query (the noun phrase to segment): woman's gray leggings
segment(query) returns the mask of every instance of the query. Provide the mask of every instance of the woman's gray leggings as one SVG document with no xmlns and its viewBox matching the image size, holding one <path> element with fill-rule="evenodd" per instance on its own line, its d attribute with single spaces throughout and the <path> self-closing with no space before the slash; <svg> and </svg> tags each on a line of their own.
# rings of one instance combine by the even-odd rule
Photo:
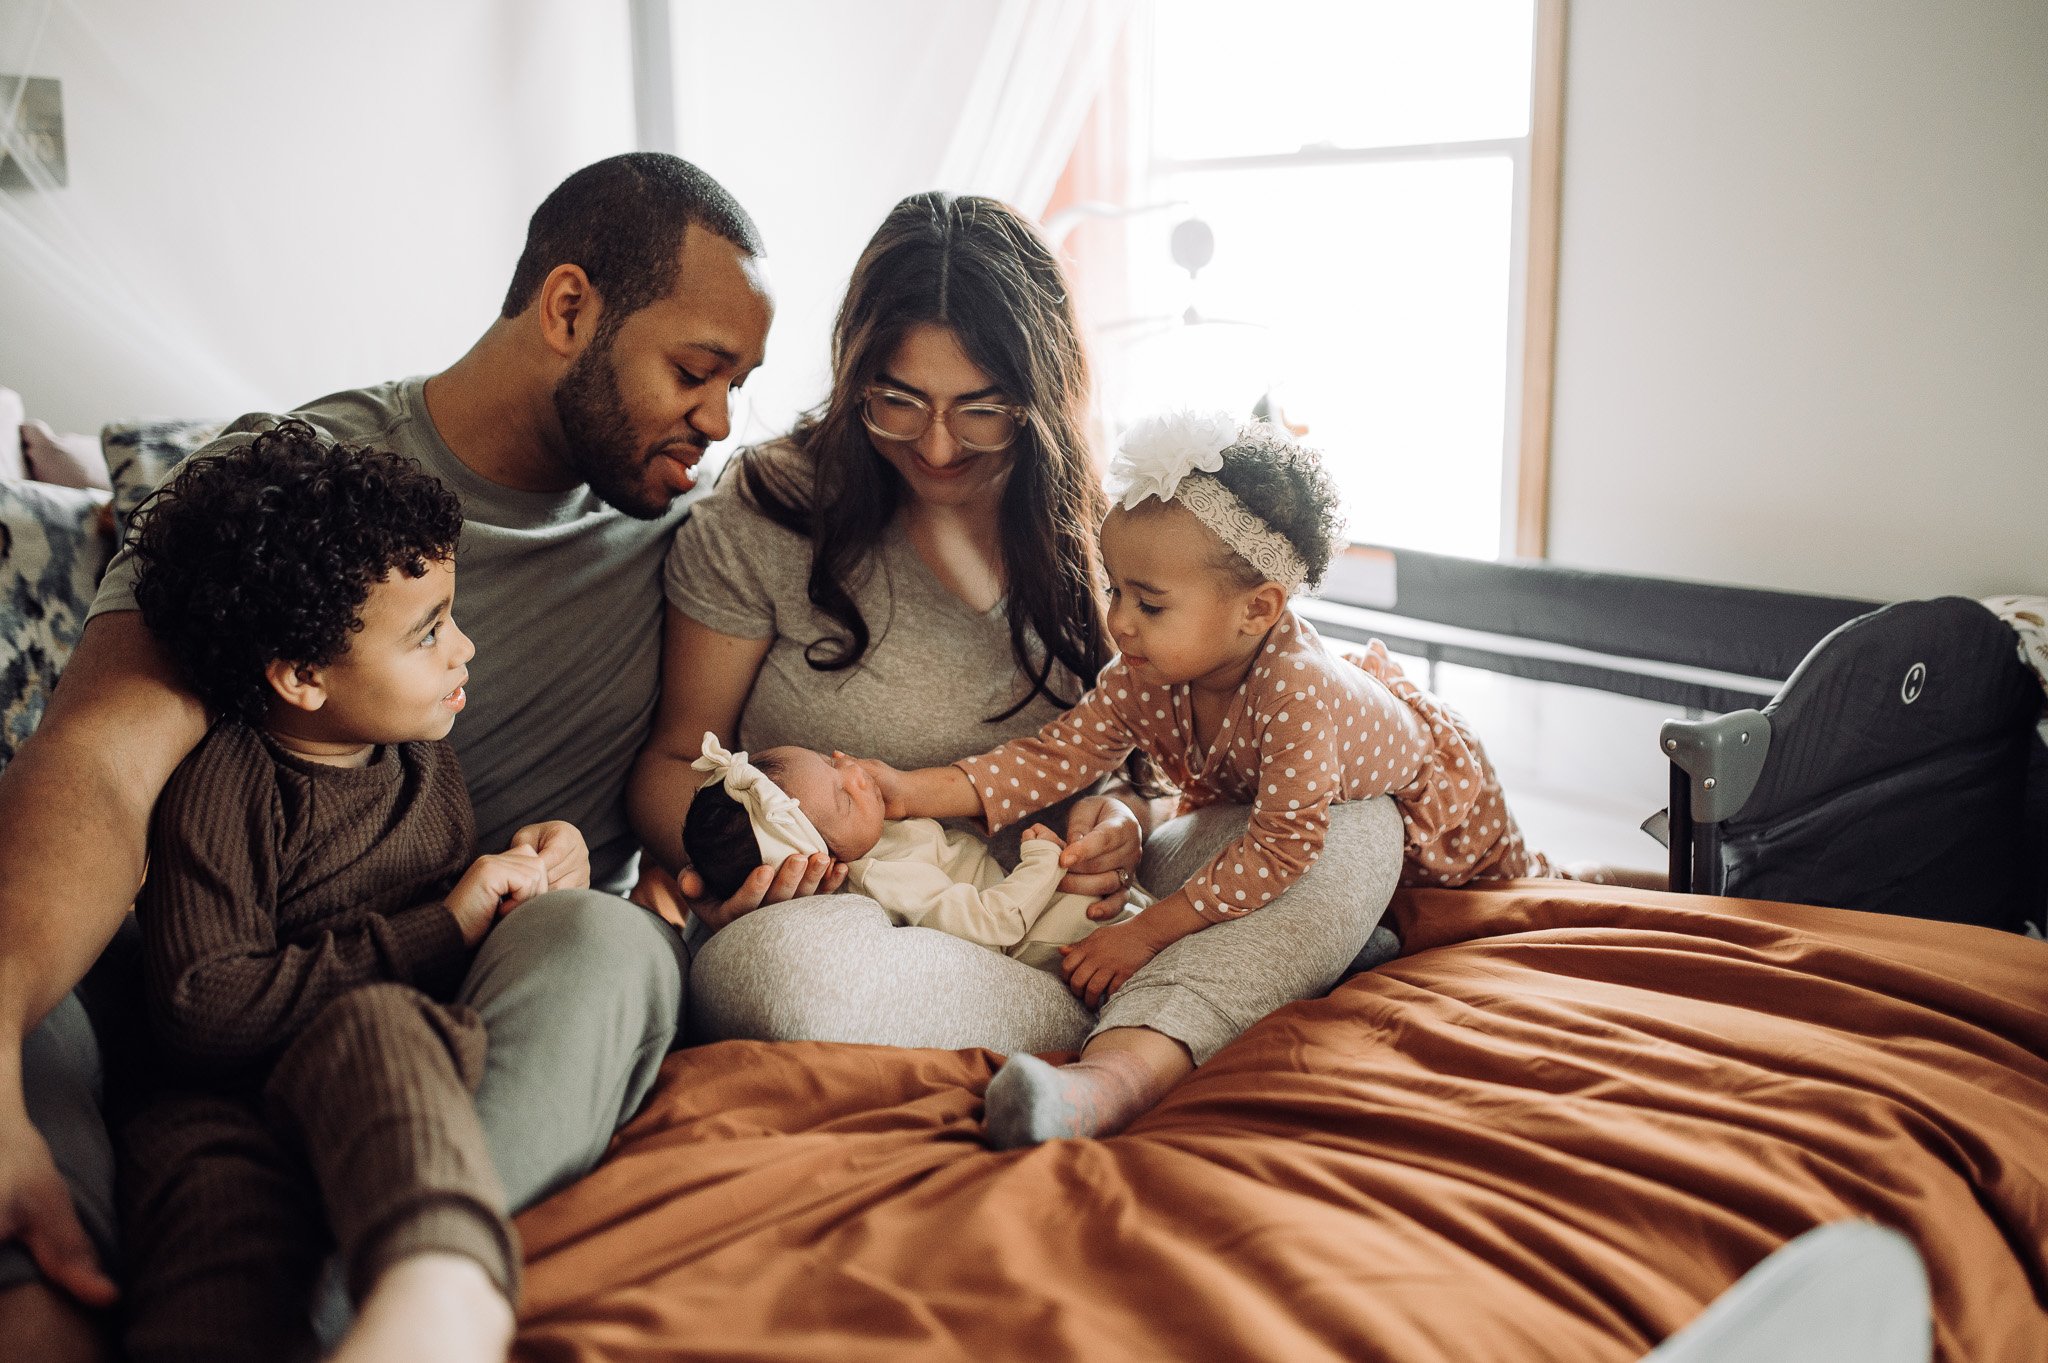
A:
<svg viewBox="0 0 2048 1363">
<path fill-rule="evenodd" d="M 1082 1005 L 1055 974 L 1025 966 L 985 947 L 931 929 L 895 926 L 872 899 L 837 894 L 764 907 L 736 921 L 704 942 L 692 966 L 689 1039 L 819 1040 L 952 1049 L 982 1047 L 1005 1053 L 1076 1050 L 1099 1030 L 1150 1027 L 1182 1041 L 1199 1064 L 1279 1005 L 1326 992 L 1352 965 L 1370 966 L 1398 949 L 1390 933 L 1375 933 L 1402 866 L 1402 824 L 1392 801 L 1384 797 L 1334 806 L 1326 847 L 1305 875 L 1274 901 L 1243 918 L 1195 932 L 1160 953 L 1107 1001 L 1098 1016 Z M 1158 894 L 1170 893 L 1246 827 L 1248 807 L 1219 804 L 1168 822 L 1149 838 L 1140 881 Z"/>
</svg>

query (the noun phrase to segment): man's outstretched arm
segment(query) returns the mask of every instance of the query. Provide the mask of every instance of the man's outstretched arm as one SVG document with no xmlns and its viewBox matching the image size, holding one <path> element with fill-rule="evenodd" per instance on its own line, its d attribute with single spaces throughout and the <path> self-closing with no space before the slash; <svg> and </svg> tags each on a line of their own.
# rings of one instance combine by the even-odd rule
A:
<svg viewBox="0 0 2048 1363">
<path fill-rule="evenodd" d="M 121 922 L 143 876 L 150 811 L 171 773 L 205 734 L 206 714 L 135 611 L 101 615 L 88 624 L 36 732 L 0 775 L 0 1240 L 21 1239 L 54 1282 L 86 1300 L 101 1300 L 112 1292 L 93 1265 L 88 1243 L 42 1139 L 28 1121 L 20 1077 L 21 1042 L 85 973 Z"/>
</svg>

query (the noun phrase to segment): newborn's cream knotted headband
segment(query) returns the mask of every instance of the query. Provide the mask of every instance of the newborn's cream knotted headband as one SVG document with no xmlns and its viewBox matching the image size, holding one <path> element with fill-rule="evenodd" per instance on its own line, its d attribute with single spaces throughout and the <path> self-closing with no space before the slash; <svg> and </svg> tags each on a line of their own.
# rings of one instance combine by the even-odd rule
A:
<svg viewBox="0 0 2048 1363">
<path fill-rule="evenodd" d="M 831 850 L 795 799 L 749 762 L 747 752 L 728 752 L 712 732 L 703 736 L 702 755 L 692 763 L 693 768 L 707 774 L 702 787 L 722 782 L 728 794 L 747 810 L 764 864 L 774 867 L 791 855 L 807 856 L 821 852 L 829 854 Z"/>
</svg>

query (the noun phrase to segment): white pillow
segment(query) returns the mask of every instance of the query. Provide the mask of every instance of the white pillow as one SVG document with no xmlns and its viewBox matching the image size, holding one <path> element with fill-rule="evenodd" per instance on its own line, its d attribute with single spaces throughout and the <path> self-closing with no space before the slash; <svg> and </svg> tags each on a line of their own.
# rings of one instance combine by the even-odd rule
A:
<svg viewBox="0 0 2048 1363">
<path fill-rule="evenodd" d="M 97 437 L 81 434 L 57 434 L 43 421 L 35 420 L 21 424 L 20 431 L 22 453 L 30 477 L 38 481 L 73 488 L 111 489 L 109 470 Z"/>
<path fill-rule="evenodd" d="M 19 480 L 26 476 L 21 440 L 20 428 L 25 420 L 25 407 L 19 393 L 0 386 L 0 480 Z"/>
</svg>

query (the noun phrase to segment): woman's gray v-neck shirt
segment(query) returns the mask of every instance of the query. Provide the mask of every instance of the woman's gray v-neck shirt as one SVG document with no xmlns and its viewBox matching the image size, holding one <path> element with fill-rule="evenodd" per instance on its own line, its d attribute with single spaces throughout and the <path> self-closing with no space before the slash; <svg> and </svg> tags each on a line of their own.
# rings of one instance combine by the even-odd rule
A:
<svg viewBox="0 0 2048 1363">
<path fill-rule="evenodd" d="M 1064 708 L 1041 695 L 1004 721 L 990 719 L 1012 707 L 1026 689 L 1012 652 L 1004 603 L 980 613 L 954 595 L 916 553 L 898 518 L 889 525 L 850 591 L 872 632 L 869 649 L 856 665 L 834 672 L 814 669 L 805 656 L 811 644 L 845 637 L 843 628 L 812 606 L 807 593 L 810 541 L 772 522 L 741 493 L 733 466 L 714 490 L 696 502 L 669 555 L 665 576 L 667 599 L 683 614 L 721 635 L 773 641 L 739 719 L 738 746 L 752 752 L 785 743 L 879 758 L 901 768 L 942 765 L 1036 730 Z M 1054 686 L 1071 701 L 1084 689 L 1062 669 L 1055 669 Z M 795 450 L 785 443 L 771 448 L 771 456 L 795 461 Z"/>
</svg>

